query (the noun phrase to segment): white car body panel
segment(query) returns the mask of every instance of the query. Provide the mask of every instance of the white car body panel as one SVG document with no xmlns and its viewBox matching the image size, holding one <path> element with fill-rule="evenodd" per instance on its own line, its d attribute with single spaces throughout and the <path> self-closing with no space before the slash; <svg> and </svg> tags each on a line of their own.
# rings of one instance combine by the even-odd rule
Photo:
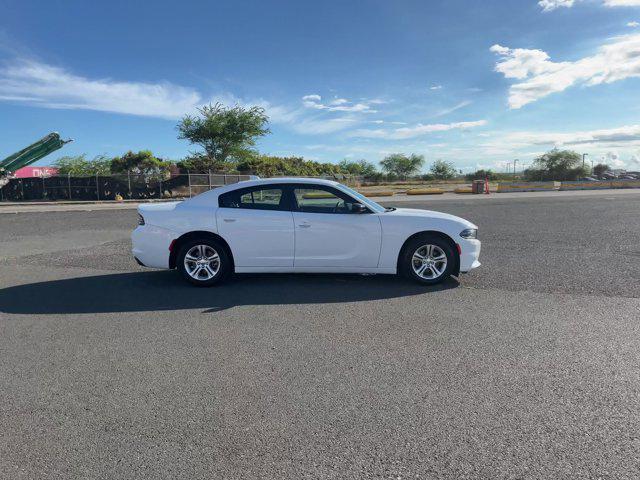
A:
<svg viewBox="0 0 640 480">
<path fill-rule="evenodd" d="M 323 185 L 332 187 L 351 195 L 347 188 L 336 182 L 325 180 L 297 178 L 280 178 L 240 182 L 211 190 L 186 201 L 139 205 L 138 211 L 144 218 L 145 224 L 136 228 L 132 235 L 133 255 L 147 267 L 168 269 L 169 265 L 170 247 L 173 241 L 190 232 L 206 232 L 218 235 L 229 244 L 234 260 L 236 273 L 273 273 L 296 272 L 323 273 L 369 273 L 396 274 L 399 253 L 406 240 L 414 234 L 427 231 L 448 235 L 460 248 L 460 272 L 467 272 L 479 266 L 480 240 L 460 238 L 461 230 L 478 227 L 465 219 L 433 211 L 400 208 L 393 211 L 361 214 L 334 214 L 228 208 L 218 208 L 218 196 L 234 189 L 277 183 Z"/>
<path fill-rule="evenodd" d="M 295 228 L 295 267 L 373 268 L 377 268 L 379 260 L 382 234 L 380 220 L 376 214 L 364 215 L 332 214 L 293 212 Z"/>
<path fill-rule="evenodd" d="M 218 208 L 216 214 L 219 235 L 226 240 L 232 250 L 235 261 L 236 268 L 255 267 L 294 267 L 294 224 L 292 212 L 285 211 L 258 210 L 234 208 Z"/>
</svg>

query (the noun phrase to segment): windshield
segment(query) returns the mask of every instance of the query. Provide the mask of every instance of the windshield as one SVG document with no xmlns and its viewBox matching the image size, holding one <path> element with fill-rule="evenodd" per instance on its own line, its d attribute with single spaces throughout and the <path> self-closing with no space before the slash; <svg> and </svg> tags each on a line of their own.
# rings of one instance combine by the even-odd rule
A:
<svg viewBox="0 0 640 480">
<path fill-rule="evenodd" d="M 356 191 L 344 185 L 340 184 L 341 189 L 350 195 L 357 199 L 362 203 L 368 207 L 375 213 L 381 213 L 385 211 L 385 208 Z"/>
</svg>

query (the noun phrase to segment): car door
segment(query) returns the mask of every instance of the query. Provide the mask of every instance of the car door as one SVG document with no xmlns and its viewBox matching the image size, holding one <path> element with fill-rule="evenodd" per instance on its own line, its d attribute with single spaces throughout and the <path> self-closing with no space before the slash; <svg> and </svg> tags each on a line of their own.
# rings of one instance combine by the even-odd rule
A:
<svg viewBox="0 0 640 480">
<path fill-rule="evenodd" d="M 295 204 L 293 213 L 295 228 L 295 255 L 294 264 L 295 268 L 314 267 L 336 268 L 336 271 L 365 268 L 375 268 L 378 264 L 381 242 L 381 224 L 377 215 L 368 211 L 361 213 L 355 213 L 352 206 L 358 202 L 347 194 L 331 187 L 318 185 L 292 185 L 292 200 Z"/>
<path fill-rule="evenodd" d="M 294 231 L 293 216 L 283 187 L 276 185 L 262 185 L 232 191 L 220 195 L 216 219 L 220 235 L 230 244 L 236 267 L 292 267 L 294 258 Z"/>
</svg>

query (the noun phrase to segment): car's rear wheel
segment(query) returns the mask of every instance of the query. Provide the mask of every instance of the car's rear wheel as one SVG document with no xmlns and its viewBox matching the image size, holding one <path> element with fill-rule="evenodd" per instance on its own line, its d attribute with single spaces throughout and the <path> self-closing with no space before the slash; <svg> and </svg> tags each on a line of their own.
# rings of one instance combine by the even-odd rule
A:
<svg viewBox="0 0 640 480">
<path fill-rule="evenodd" d="M 400 264 L 402 272 L 405 276 L 420 283 L 430 285 L 441 283 L 451 276 L 455 263 L 455 253 L 449 242 L 440 237 L 432 235 L 421 235 L 411 240 L 404 248 Z"/>
<path fill-rule="evenodd" d="M 204 238 L 190 241 L 180 247 L 176 265 L 181 274 L 186 280 L 195 285 L 204 287 L 216 285 L 225 279 L 230 271 L 231 267 L 229 258 L 224 247 L 213 239 Z"/>
</svg>

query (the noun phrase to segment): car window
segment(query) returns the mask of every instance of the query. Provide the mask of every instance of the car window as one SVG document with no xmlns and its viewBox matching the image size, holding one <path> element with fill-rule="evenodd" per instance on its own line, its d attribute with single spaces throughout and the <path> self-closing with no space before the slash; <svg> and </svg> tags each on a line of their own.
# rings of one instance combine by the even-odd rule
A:
<svg viewBox="0 0 640 480">
<path fill-rule="evenodd" d="M 261 188 L 241 189 L 225 193 L 219 197 L 219 206 L 225 208 L 259 209 L 264 210 L 282 210 L 286 209 L 280 207 L 283 199 L 283 192 L 282 188 L 277 188 L 269 187 L 267 188 Z"/>
<path fill-rule="evenodd" d="M 332 190 L 314 187 L 307 187 L 301 188 L 295 187 L 294 194 L 299 211 L 310 213 L 328 213 L 347 214 L 352 213 L 353 205 L 356 202 L 347 195 Z"/>
</svg>

